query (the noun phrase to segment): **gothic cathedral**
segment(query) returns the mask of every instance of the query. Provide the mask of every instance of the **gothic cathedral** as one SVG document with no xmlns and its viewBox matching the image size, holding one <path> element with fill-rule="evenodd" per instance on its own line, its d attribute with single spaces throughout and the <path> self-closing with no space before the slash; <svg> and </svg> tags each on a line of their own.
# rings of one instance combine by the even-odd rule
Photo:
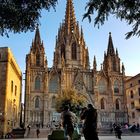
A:
<svg viewBox="0 0 140 140">
<path fill-rule="evenodd" d="M 115 122 L 122 123 L 127 122 L 126 99 L 124 91 L 124 82 L 125 72 L 124 65 L 121 66 L 118 51 L 114 49 L 111 33 L 109 33 L 109 36 L 107 52 L 104 53 L 104 60 L 102 65 L 100 71 L 97 71 L 96 60 L 95 55 L 93 62 L 93 67 L 94 68 L 90 69 L 88 48 L 86 46 L 84 39 L 82 28 L 80 29 L 75 17 L 73 4 L 71 0 L 67 0 L 66 10 L 65 14 L 65 18 L 58 31 L 58 35 L 57 35 L 53 61 L 53 65 L 50 69 L 47 64 L 47 60 L 45 54 L 43 42 L 41 40 L 40 35 L 39 28 L 37 27 L 34 40 L 33 40 L 30 52 L 26 57 L 26 71 L 25 94 L 25 125 L 31 124 L 33 126 L 37 124 L 42 124 L 43 126 L 47 126 L 47 124 L 53 120 L 59 120 L 59 114 L 55 110 L 55 99 L 58 95 L 58 91 L 68 88 L 74 88 L 78 94 L 84 94 L 87 98 L 87 103 L 92 103 L 97 108 L 98 112 L 98 126 L 102 128 L 108 127 Z"/>
</svg>

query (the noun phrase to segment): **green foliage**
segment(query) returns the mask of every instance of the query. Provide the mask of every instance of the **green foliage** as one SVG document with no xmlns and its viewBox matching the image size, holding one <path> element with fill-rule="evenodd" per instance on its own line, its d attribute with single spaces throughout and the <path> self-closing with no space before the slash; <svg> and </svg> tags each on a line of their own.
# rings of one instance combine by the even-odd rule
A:
<svg viewBox="0 0 140 140">
<path fill-rule="evenodd" d="M 7 35 L 8 37 L 8 32 L 20 33 L 21 32 L 27 32 L 28 30 L 33 31 L 35 28 L 38 23 L 39 25 L 39 19 L 41 16 L 41 10 L 44 9 L 49 10 L 52 6 L 54 9 L 57 1 L 58 0 L 0 0 L 0 34 L 3 35 Z"/>
<path fill-rule="evenodd" d="M 77 113 L 80 108 L 78 107 L 83 107 L 85 104 L 86 100 L 85 96 L 84 96 L 81 94 L 76 93 L 76 91 L 72 89 L 68 89 L 64 90 L 60 93 L 58 93 L 58 97 L 56 99 L 56 109 L 58 112 L 62 112 L 64 107 L 65 106 L 67 105 L 71 108 L 69 109 L 75 113 Z"/>
<path fill-rule="evenodd" d="M 91 15 L 93 15 L 95 16 L 94 21 L 94 26 L 98 26 L 103 25 L 106 20 L 108 20 L 109 15 L 111 14 L 117 18 L 122 19 L 120 20 L 124 20 L 130 25 L 132 25 L 132 31 L 130 31 L 127 33 L 126 34 L 126 39 L 130 38 L 130 37 L 135 35 L 139 37 L 140 35 L 140 0 L 89 0 L 89 1 L 86 6 L 87 12 L 85 13 L 83 18 L 88 18 L 90 23 L 91 21 Z"/>
</svg>

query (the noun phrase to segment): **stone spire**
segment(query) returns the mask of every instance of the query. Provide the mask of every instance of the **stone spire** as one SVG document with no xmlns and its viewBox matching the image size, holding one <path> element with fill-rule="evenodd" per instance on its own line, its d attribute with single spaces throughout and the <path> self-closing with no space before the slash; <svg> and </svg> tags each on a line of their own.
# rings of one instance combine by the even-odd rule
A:
<svg viewBox="0 0 140 140">
<path fill-rule="evenodd" d="M 86 68 L 89 69 L 90 67 L 89 56 L 89 52 L 87 47 L 86 50 Z"/>
<path fill-rule="evenodd" d="M 114 49 L 113 43 L 111 35 L 111 31 L 109 34 L 108 47 L 107 51 L 107 55 L 113 56 L 115 54 Z"/>
<path fill-rule="evenodd" d="M 97 69 L 96 57 L 94 55 L 93 65 L 93 67 L 94 73 Z"/>
<path fill-rule="evenodd" d="M 122 74 L 125 75 L 125 68 L 123 62 L 122 65 Z"/>
<path fill-rule="evenodd" d="M 116 47 L 116 56 L 118 56 L 118 51 Z"/>
<path fill-rule="evenodd" d="M 38 51 L 42 51 L 44 54 L 44 48 L 43 41 L 41 42 L 40 32 L 39 29 L 38 24 L 36 28 L 35 36 L 34 40 L 32 42 L 31 50 L 34 54 L 35 52 L 38 53 L 40 52 Z"/>
<path fill-rule="evenodd" d="M 64 22 L 65 26 L 66 31 L 67 29 L 67 34 L 74 32 L 76 29 L 76 20 L 74 12 L 74 8 L 73 5 L 72 0 L 67 0 L 67 3 L 65 15 L 65 24 Z"/>
<path fill-rule="evenodd" d="M 107 73 L 111 71 L 112 72 L 119 72 L 120 74 L 120 60 L 117 48 L 115 53 L 115 50 L 113 45 L 112 36 L 111 38 L 111 33 L 109 33 L 109 37 L 108 44 L 107 53 L 108 54 L 104 53 L 104 58 L 103 67 L 104 71 L 108 72 Z"/>
<path fill-rule="evenodd" d="M 41 41 L 39 29 L 38 24 L 37 26 L 35 36 L 34 43 L 39 44 L 40 46 L 41 42 Z"/>
<path fill-rule="evenodd" d="M 88 49 L 86 48 L 86 44 L 84 40 L 84 37 L 82 27 L 80 32 L 79 24 L 76 20 L 74 12 L 73 0 L 67 0 L 66 3 L 65 19 L 62 22 L 62 24 L 60 24 L 60 27 L 58 31 L 58 36 L 56 42 L 54 61 L 58 68 L 61 68 L 62 65 L 61 64 L 62 55 L 63 55 L 65 62 L 65 67 L 73 68 L 77 67 L 85 69 L 89 69 L 90 67 Z"/>
</svg>

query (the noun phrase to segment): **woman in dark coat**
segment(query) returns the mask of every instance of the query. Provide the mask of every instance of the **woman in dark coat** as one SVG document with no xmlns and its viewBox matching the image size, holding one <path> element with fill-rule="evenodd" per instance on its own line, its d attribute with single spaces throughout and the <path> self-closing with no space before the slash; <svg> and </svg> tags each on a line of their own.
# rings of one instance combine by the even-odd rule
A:
<svg viewBox="0 0 140 140">
<path fill-rule="evenodd" d="M 98 139 L 97 128 L 97 110 L 90 104 L 88 104 L 88 109 L 87 109 L 83 112 L 81 114 L 81 119 L 84 120 L 83 135 L 84 133 L 85 140 L 94 140 L 92 139 L 96 140 L 100 140 Z"/>
</svg>

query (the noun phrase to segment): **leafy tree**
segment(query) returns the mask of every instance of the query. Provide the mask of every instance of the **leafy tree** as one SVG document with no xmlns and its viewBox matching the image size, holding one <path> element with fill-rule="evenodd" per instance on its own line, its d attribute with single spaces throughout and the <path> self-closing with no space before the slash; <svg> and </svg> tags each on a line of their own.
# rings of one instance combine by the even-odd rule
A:
<svg viewBox="0 0 140 140">
<path fill-rule="evenodd" d="M 28 30 L 33 31 L 35 28 L 38 23 L 39 25 L 39 19 L 41 16 L 41 10 L 44 9 L 49 10 L 52 6 L 54 9 L 58 0 L 0 0 L 0 34 L 3 35 L 7 35 L 8 37 L 8 32 L 20 33 L 21 32 L 27 32 Z M 91 20 L 91 15 L 96 15 L 94 19 L 94 25 L 100 27 L 99 26 L 104 24 L 104 23 L 108 18 L 111 14 L 117 18 L 124 20 L 130 25 L 132 25 L 132 30 L 127 33 L 126 36 L 127 39 L 135 35 L 139 37 L 140 35 L 140 0 L 88 0 L 88 2 L 86 6 L 87 10 L 88 11 L 84 14 L 84 18 L 88 17 L 90 22 Z"/>
<path fill-rule="evenodd" d="M 135 35 L 139 37 L 140 35 L 140 0 L 88 0 L 88 2 L 86 6 L 87 11 L 84 15 L 84 19 L 85 18 L 87 17 L 91 23 L 91 15 L 93 15 L 95 16 L 94 21 L 94 26 L 98 25 L 96 26 L 100 27 L 99 26 L 104 24 L 104 23 L 108 18 L 111 14 L 117 18 L 123 20 L 124 20 L 130 25 L 132 25 L 132 30 L 127 33 L 126 34 L 126 39 L 127 39 Z"/>
<path fill-rule="evenodd" d="M 48 10 L 52 7 L 55 7 L 56 5 L 57 0 L 0 0 L 0 34 L 3 35 L 7 35 L 8 37 L 8 32 L 12 32 L 17 33 L 22 32 L 26 32 L 29 30 L 31 31 L 35 29 L 36 25 L 39 23 L 39 19 L 41 16 L 41 10 L 44 9 Z"/>
<path fill-rule="evenodd" d="M 76 91 L 72 89 L 66 89 L 64 90 L 60 93 L 58 93 L 58 97 L 56 99 L 56 109 L 59 113 L 60 112 L 63 110 L 64 106 L 68 105 L 70 108 L 70 110 L 76 113 L 80 110 L 81 107 L 83 107 L 86 101 L 86 97 L 81 94 L 76 93 Z"/>
</svg>

